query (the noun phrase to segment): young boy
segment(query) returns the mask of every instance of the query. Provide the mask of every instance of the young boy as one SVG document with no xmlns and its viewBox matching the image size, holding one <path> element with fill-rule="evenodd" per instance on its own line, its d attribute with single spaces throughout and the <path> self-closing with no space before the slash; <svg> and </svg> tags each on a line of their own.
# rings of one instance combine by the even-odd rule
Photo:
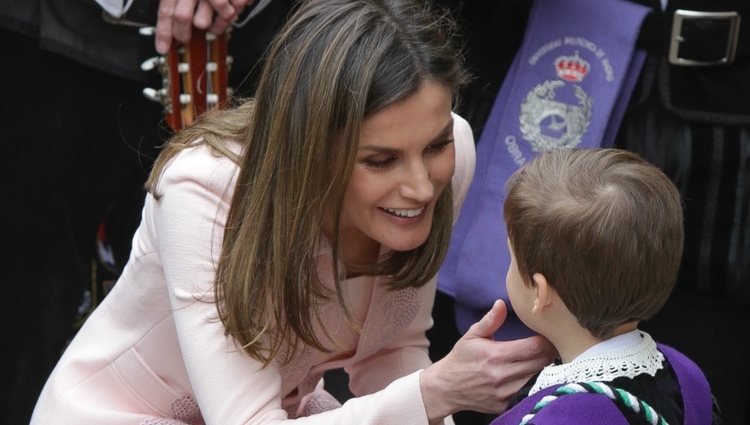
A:
<svg viewBox="0 0 750 425">
<path fill-rule="evenodd" d="M 673 288 L 681 258 L 683 241 L 683 218 L 680 196 L 675 186 L 659 169 L 632 153 L 615 149 L 564 149 L 541 154 L 516 172 L 507 183 L 508 193 L 504 206 L 511 260 L 506 279 L 507 292 L 514 311 L 528 327 L 549 339 L 558 350 L 561 362 L 546 367 L 520 390 L 510 408 L 491 425 L 520 424 L 708 424 L 720 420 L 714 415 L 710 388 L 703 374 L 693 362 L 673 349 L 654 342 L 648 334 L 637 329 L 639 322 L 650 318 L 663 307 Z"/>
</svg>

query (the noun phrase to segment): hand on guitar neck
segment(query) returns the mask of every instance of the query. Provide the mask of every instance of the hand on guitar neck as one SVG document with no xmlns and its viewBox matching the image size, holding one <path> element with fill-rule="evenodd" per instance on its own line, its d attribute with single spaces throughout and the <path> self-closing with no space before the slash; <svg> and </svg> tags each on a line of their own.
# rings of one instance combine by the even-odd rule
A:
<svg viewBox="0 0 750 425">
<path fill-rule="evenodd" d="M 195 29 L 208 31 L 214 34 L 223 34 L 245 7 L 252 4 L 254 0 L 159 0 L 155 39 L 155 46 L 158 53 L 163 55 L 167 54 L 173 39 L 183 43 L 188 43 Z"/>
</svg>

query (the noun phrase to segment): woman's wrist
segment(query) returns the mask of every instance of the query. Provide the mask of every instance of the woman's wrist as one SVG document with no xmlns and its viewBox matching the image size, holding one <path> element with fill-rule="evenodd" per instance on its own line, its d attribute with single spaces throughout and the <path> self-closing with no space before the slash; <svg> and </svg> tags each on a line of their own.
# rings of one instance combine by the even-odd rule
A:
<svg viewBox="0 0 750 425">
<path fill-rule="evenodd" d="M 420 387 L 427 417 L 430 425 L 442 423 L 444 418 L 454 413 L 454 409 L 450 398 L 445 396 L 445 386 L 439 374 L 440 366 L 436 363 L 423 370 L 420 375 Z"/>
</svg>

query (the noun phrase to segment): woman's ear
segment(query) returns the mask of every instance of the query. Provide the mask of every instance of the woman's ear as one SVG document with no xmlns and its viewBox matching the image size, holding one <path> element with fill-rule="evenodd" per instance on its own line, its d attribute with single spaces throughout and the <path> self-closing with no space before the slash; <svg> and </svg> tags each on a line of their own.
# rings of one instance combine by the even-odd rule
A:
<svg viewBox="0 0 750 425">
<path fill-rule="evenodd" d="M 535 290 L 535 297 L 532 309 L 532 313 L 538 313 L 550 305 L 554 296 L 554 289 L 550 287 L 546 278 L 542 273 L 534 273 L 532 277 Z"/>
</svg>

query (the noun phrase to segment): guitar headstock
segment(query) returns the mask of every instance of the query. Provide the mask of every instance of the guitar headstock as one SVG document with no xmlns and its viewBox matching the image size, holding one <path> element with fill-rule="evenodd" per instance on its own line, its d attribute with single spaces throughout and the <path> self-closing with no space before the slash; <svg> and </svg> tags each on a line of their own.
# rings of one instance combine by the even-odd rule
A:
<svg viewBox="0 0 750 425">
<path fill-rule="evenodd" d="M 186 44 L 173 42 L 166 55 L 153 57 L 145 61 L 141 66 L 144 71 L 157 70 L 162 76 L 162 89 L 145 88 L 143 92 L 146 97 L 163 105 L 166 124 L 175 132 L 189 125 L 202 113 L 217 106 L 225 104 L 230 91 L 227 80 L 231 59 L 227 54 L 228 33 L 217 35 L 194 28 L 190 42 Z M 147 27 L 140 30 L 143 35 L 153 35 L 153 27 Z"/>
</svg>

